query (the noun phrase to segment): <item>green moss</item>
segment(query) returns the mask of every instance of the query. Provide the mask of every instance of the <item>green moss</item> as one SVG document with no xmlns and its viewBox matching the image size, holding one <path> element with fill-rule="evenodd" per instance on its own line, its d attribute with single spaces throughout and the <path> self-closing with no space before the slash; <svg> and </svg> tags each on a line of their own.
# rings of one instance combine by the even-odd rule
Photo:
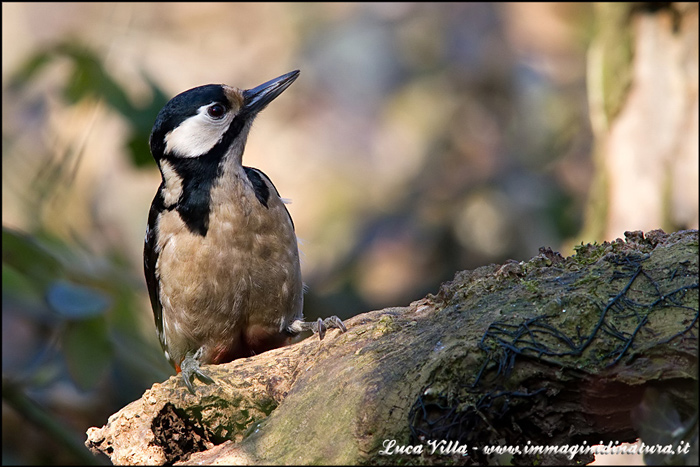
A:
<svg viewBox="0 0 700 467">
<path fill-rule="evenodd" d="M 262 399 L 257 401 L 255 407 L 262 412 L 268 417 L 272 412 L 272 411 L 276 409 L 278 405 L 274 399 L 271 398 Z"/>
<path fill-rule="evenodd" d="M 532 280 L 521 279 L 520 283 L 531 293 L 536 295 L 539 291 L 538 285 L 538 281 Z"/>
<path fill-rule="evenodd" d="M 595 292 L 598 288 L 591 288 L 592 285 L 600 281 L 601 277 L 601 272 L 596 270 L 591 270 L 586 274 L 584 275 L 575 282 L 573 283 L 571 287 L 573 290 L 577 289 L 588 288 L 591 292 Z"/>
<path fill-rule="evenodd" d="M 598 245 L 596 241 L 592 244 L 582 244 L 574 246 L 575 255 L 572 257 L 577 264 L 584 265 L 589 265 L 594 263 L 601 259 L 609 250 L 610 246 L 608 245 Z"/>
<path fill-rule="evenodd" d="M 377 337 L 390 333 L 398 331 L 400 327 L 395 321 L 393 317 L 389 315 L 384 315 L 380 317 L 380 318 L 374 331 L 374 335 Z"/>
</svg>

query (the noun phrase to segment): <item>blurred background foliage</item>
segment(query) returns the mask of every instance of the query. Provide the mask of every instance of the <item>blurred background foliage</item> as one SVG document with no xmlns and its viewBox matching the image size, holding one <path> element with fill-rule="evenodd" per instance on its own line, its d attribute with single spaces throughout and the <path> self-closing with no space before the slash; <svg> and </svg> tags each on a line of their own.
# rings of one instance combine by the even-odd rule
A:
<svg viewBox="0 0 700 467">
<path fill-rule="evenodd" d="M 296 68 L 301 78 L 259 117 L 249 139 L 243 163 L 267 172 L 289 204 L 301 245 L 306 317 L 349 316 L 387 306 L 403 306 L 432 292 L 458 271 L 509 259 L 528 260 L 544 245 L 568 254 L 574 242 L 607 240 L 578 237 L 593 173 L 592 140 L 586 93 L 586 51 L 594 28 L 591 4 L 206 4 L 61 4 L 3 3 L 3 131 L 2 136 L 3 286 L 3 463 L 99 463 L 83 446 L 86 428 L 105 424 L 108 416 L 172 373 L 158 345 L 143 275 L 141 255 L 148 209 L 161 179 L 148 151 L 148 136 L 158 110 L 176 93 L 205 83 L 226 83 L 247 89 Z"/>
</svg>

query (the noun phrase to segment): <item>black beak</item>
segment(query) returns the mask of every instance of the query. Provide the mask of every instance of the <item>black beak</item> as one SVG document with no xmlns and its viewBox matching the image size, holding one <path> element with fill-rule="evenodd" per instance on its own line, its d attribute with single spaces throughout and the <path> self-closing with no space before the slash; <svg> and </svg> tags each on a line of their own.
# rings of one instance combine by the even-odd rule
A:
<svg viewBox="0 0 700 467">
<path fill-rule="evenodd" d="M 244 103 L 243 110 L 249 114 L 256 114 L 262 110 L 273 100 L 278 96 L 294 82 L 299 75 L 300 71 L 295 70 L 260 85 L 254 88 L 243 91 Z"/>
</svg>

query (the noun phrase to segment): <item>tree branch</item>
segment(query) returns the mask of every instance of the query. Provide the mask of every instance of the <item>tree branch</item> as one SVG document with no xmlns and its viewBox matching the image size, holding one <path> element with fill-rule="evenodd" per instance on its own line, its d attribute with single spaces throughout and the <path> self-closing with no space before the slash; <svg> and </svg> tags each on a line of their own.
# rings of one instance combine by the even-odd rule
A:
<svg viewBox="0 0 700 467">
<path fill-rule="evenodd" d="M 178 375 L 152 387 L 139 399 L 112 416 L 104 427 L 89 429 L 86 444 L 94 452 L 103 452 L 116 464 L 209 463 L 244 464 L 299 464 L 414 463 L 454 461 L 484 463 L 490 459 L 480 448 L 495 445 L 563 445 L 633 441 L 648 428 L 661 407 L 676 414 L 680 424 L 697 415 L 698 231 L 684 231 L 668 235 L 658 230 L 644 235 L 640 232 L 626 233 L 626 240 L 577 247 L 575 256 L 565 258 L 547 248 L 529 262 L 510 262 L 461 272 L 435 294 L 402 308 L 389 308 L 356 316 L 347 322 L 348 333 L 330 330 L 323 342 L 313 338 L 250 358 L 204 368 L 217 382 L 208 386 L 197 384 L 197 396 L 190 395 Z M 592 456 L 569 457 L 518 454 L 509 460 L 516 464 L 588 461 Z M 428 451 L 431 439 L 467 445 L 469 457 Z M 388 440 L 422 449 L 420 456 L 409 454 L 382 455 Z M 663 395 L 663 404 L 654 404 L 649 391 Z"/>
</svg>

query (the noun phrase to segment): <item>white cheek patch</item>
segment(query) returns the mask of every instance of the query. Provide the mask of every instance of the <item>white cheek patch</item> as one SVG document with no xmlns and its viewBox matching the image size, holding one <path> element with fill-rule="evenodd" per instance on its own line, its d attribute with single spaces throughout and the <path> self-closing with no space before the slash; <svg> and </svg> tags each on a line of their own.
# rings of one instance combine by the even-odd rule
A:
<svg viewBox="0 0 700 467">
<path fill-rule="evenodd" d="M 183 121 L 180 125 L 165 136 L 165 154 L 172 154 L 177 157 L 188 158 L 198 157 L 208 152 L 220 141 L 227 130 L 234 116 L 232 112 L 227 113 L 225 117 L 220 120 L 214 120 L 206 114 L 209 105 L 200 107 L 197 114 Z"/>
</svg>

